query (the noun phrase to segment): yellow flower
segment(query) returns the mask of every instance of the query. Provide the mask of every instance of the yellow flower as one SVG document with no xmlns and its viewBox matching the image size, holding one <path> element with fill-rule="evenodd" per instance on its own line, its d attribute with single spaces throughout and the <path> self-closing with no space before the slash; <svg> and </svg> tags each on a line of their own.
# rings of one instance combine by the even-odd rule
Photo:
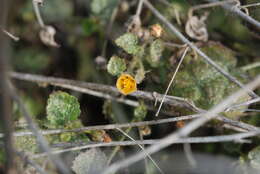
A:
<svg viewBox="0 0 260 174">
<path fill-rule="evenodd" d="M 136 91 L 137 89 L 136 81 L 131 75 L 127 74 L 121 74 L 119 78 L 117 79 L 116 86 L 117 88 L 122 94 L 127 95 Z"/>
</svg>

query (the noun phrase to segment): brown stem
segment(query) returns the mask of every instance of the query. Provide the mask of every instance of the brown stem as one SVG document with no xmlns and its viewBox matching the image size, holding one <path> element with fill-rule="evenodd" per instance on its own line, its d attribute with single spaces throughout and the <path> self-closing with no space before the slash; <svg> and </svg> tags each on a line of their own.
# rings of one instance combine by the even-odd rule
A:
<svg viewBox="0 0 260 174">
<path fill-rule="evenodd" d="M 13 126 L 12 128 L 11 106 L 11 99 L 9 93 L 10 92 L 8 88 L 8 58 L 7 54 L 8 55 L 6 51 L 8 46 L 7 39 L 4 35 L 4 33 L 0 32 L 0 120 L 1 128 L 4 133 L 4 148 L 6 161 L 5 164 L 5 171 L 7 174 L 12 173 L 12 174 L 16 173 L 16 167 L 14 159 L 14 152 L 12 138 Z M 1 0 L 0 11 L 0 26 L 6 27 L 5 26 L 7 18 L 8 9 L 9 1 L 7 0 L 3 0 L 2 2 Z"/>
</svg>

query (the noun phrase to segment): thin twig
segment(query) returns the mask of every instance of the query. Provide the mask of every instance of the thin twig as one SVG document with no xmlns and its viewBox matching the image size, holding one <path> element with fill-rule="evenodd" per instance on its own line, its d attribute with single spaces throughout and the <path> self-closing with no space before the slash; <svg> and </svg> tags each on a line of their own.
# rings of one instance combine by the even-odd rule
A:
<svg viewBox="0 0 260 174">
<path fill-rule="evenodd" d="M 190 143 L 184 143 L 183 146 L 185 155 L 188 161 L 192 168 L 196 168 L 197 164 L 197 163 L 194 157 L 193 158 L 193 153 L 192 152 Z"/>
<path fill-rule="evenodd" d="M 260 3 L 251 3 L 253 4 L 249 4 L 240 6 L 241 8 L 245 8 L 252 7 L 260 6 Z"/>
<path fill-rule="evenodd" d="M 205 4 L 202 4 L 194 6 L 189 9 L 188 16 L 189 18 L 193 16 L 193 12 L 196 10 L 207 8 L 214 7 L 229 3 L 236 3 L 236 1 L 234 0 L 227 0 L 225 1 L 213 2 Z"/>
<path fill-rule="evenodd" d="M 249 106 L 251 104 L 255 103 L 260 102 L 260 97 L 253 99 L 245 102 L 233 105 L 226 109 L 226 111 L 233 110 L 235 110 L 233 109 L 239 107 L 244 106 Z"/>
<path fill-rule="evenodd" d="M 146 148 L 146 152 L 150 154 L 157 152 L 162 149 L 167 147 L 177 140 L 178 140 L 182 137 L 186 137 L 187 136 L 192 132 L 197 129 L 204 124 L 215 117 L 217 117 L 219 113 L 226 109 L 227 107 L 239 98 L 244 95 L 248 90 L 252 90 L 257 87 L 260 83 L 260 76 L 259 76 L 253 81 L 244 87 L 246 89 L 242 89 L 228 97 L 219 104 L 207 112 L 201 117 L 192 121 L 189 123 L 184 127 L 160 140 L 157 144 L 153 145 L 148 148 Z M 111 165 L 105 169 L 104 170 L 102 174 L 110 174 L 115 172 L 124 167 L 129 166 L 134 163 L 144 158 L 147 155 L 143 152 L 140 152 L 127 158 L 119 162 L 117 162 Z"/>
<path fill-rule="evenodd" d="M 255 68 L 260 67 L 260 62 L 255 62 L 253 63 L 242 67 L 240 68 L 244 71 L 247 71 L 252 69 Z"/>
<path fill-rule="evenodd" d="M 118 141 L 106 143 L 105 142 L 99 143 L 87 143 L 89 144 L 83 143 L 66 143 L 54 144 L 53 147 L 56 148 L 62 148 L 70 146 L 69 147 L 71 148 L 68 148 L 60 150 L 52 151 L 53 154 L 57 154 L 62 153 L 76 151 L 90 148 L 103 147 L 124 146 L 128 146 L 140 144 L 141 145 L 152 145 L 160 143 L 160 139 L 152 139 L 150 140 L 141 140 L 143 141 L 136 140 L 135 142 L 131 141 Z M 242 142 L 237 140 L 241 140 L 245 138 L 256 136 L 260 134 L 260 133 L 259 129 L 258 131 L 254 131 L 250 132 L 242 133 L 227 135 L 217 136 L 197 137 L 195 137 L 181 138 L 171 143 L 174 144 L 178 144 L 189 143 L 193 144 L 208 143 L 212 143 L 231 142 L 240 143 Z M 36 154 L 31 156 L 31 158 L 37 158 L 44 157 L 48 154 L 44 153 L 39 153 L 41 154 Z"/>
<path fill-rule="evenodd" d="M 140 17 L 143 5 L 143 1 L 145 0 L 139 0 L 138 6 L 136 12 L 136 14 L 135 15 L 139 17 Z"/>
<path fill-rule="evenodd" d="M 8 36 L 15 41 L 19 41 L 20 39 L 20 38 L 15 36 L 6 30 L 4 29 L 1 30 Z"/>
<path fill-rule="evenodd" d="M 244 85 L 233 76 L 228 73 L 216 63 L 209 57 L 204 53 L 195 45 L 191 42 L 175 27 L 155 8 L 153 6 L 149 1 L 145 0 L 144 0 L 144 4 L 145 4 L 147 8 L 149 8 L 152 13 L 163 23 L 168 27 L 170 31 L 174 34 L 182 41 L 188 45 L 200 55 L 206 62 L 212 66 L 219 72 L 225 76 L 225 77 L 239 86 L 239 87 L 244 88 L 245 88 Z M 249 95 L 255 98 L 259 96 L 253 92 L 252 90 L 248 91 Z"/>
<path fill-rule="evenodd" d="M 110 165 L 111 162 L 116 155 L 119 151 L 121 148 L 120 146 L 116 146 L 112 151 L 109 156 L 107 161 L 107 165 Z M 128 133 L 133 129 L 130 127 L 126 129 L 125 132 Z M 124 141 L 125 140 L 125 136 L 121 136 L 123 137 L 120 137 L 119 141 Z"/>
<path fill-rule="evenodd" d="M 130 123 L 114 124 L 103 125 L 91 126 L 84 127 L 72 129 L 63 129 L 43 130 L 39 130 L 42 135 L 48 135 L 65 133 L 70 132 L 82 132 L 88 130 L 112 130 L 118 128 L 125 128 L 136 127 L 154 125 L 167 123 L 181 121 L 188 120 L 200 117 L 202 115 L 200 114 L 193 114 L 195 115 L 178 116 L 178 117 L 163 119 L 147 121 L 135 122 Z M 254 131 L 259 129 L 255 127 L 244 123 L 235 121 L 236 120 L 231 120 L 225 117 L 220 116 L 218 120 L 222 121 L 227 124 L 235 126 L 235 127 L 240 128 L 240 130 L 236 130 L 241 132 L 250 131 Z M 33 135 L 33 132 L 29 131 L 24 131 L 22 132 L 16 132 L 11 135 L 15 137 L 24 136 L 29 136 Z M 4 134 L 0 133 L 0 138 L 3 138 Z"/>
<path fill-rule="evenodd" d="M 184 52 L 179 62 L 173 75 L 164 94 L 162 100 L 156 113 L 155 116 L 158 116 L 160 111 L 165 99 L 166 95 L 167 95 L 170 88 L 179 69 L 180 66 L 183 60 L 186 55 L 187 51 L 188 51 L 189 47 L 187 47 Z"/>
<path fill-rule="evenodd" d="M 225 4 L 221 6 L 223 7 L 223 8 L 235 14 L 245 21 L 252 24 L 252 25 L 256 26 L 257 29 L 260 30 L 260 22 L 254 19 L 240 10 L 237 6 L 226 4 Z M 220 0 L 206 0 L 209 2 L 217 2 Z"/>
<path fill-rule="evenodd" d="M 64 129 L 46 130 L 42 130 L 39 132 L 43 135 L 47 135 L 64 133 L 71 132 L 81 132 L 89 130 L 110 130 L 120 128 L 141 127 L 140 126 L 154 125 L 173 122 L 179 121 L 188 120 L 200 117 L 200 114 L 194 114 L 196 115 L 191 115 L 183 116 L 172 118 L 163 119 L 147 121 L 136 122 L 119 124 L 111 124 L 105 125 L 91 126 L 73 129 Z M 17 132 L 12 135 L 16 137 L 23 136 L 29 136 L 33 135 L 33 132 L 29 131 L 25 131 L 27 132 Z M 0 134 L 0 138 L 2 138 L 4 134 Z"/>
<path fill-rule="evenodd" d="M 149 172 L 149 165 L 148 160 L 146 157 L 144 160 L 145 169 L 145 173 L 148 174 Z M 138 134 L 141 142 L 142 141 L 144 140 L 143 136 L 144 138 L 143 132 L 142 134 L 141 129 L 142 128 L 138 127 Z M 138 144 L 141 146 L 144 148 L 145 148 L 145 145 Z"/>
<path fill-rule="evenodd" d="M 34 82 L 41 84 L 45 86 L 49 84 L 73 90 L 91 95 L 104 98 L 109 99 L 126 104 L 132 106 L 138 106 L 138 102 L 122 98 L 114 97 L 119 94 L 116 88 L 111 86 L 93 83 L 89 83 L 78 81 L 70 80 L 59 78 L 49 77 L 37 75 L 20 73 L 13 72 L 10 76 L 17 79 L 24 80 Z M 202 113 L 206 111 L 195 106 L 192 102 L 180 97 L 170 96 L 167 95 L 164 102 L 171 106 L 177 107 L 186 108 L 193 111 L 197 113 Z M 241 128 L 248 131 L 257 130 L 257 128 L 251 125 L 241 122 L 229 119 L 223 116 L 218 116 L 220 117 L 215 118 L 224 122 L 224 123 L 232 125 L 238 128 Z M 139 98 L 151 101 L 161 101 L 163 96 L 164 95 L 156 93 L 156 97 L 153 92 L 139 91 L 136 92 L 129 95 Z M 170 112 L 166 114 L 172 115 Z M 153 108 L 148 107 L 149 110 Z M 113 93 L 115 95 L 109 95 Z"/>
<path fill-rule="evenodd" d="M 64 174 L 70 174 L 71 172 L 58 156 L 54 156 L 51 152 L 51 150 L 46 139 L 43 136 L 39 130 L 39 129 L 36 123 L 35 123 L 30 115 L 26 109 L 24 105 L 24 104 L 20 98 L 16 93 L 15 89 L 10 83 L 9 87 L 12 93 L 12 96 L 13 98 L 17 103 L 25 119 L 28 124 L 28 126 L 31 130 L 32 131 L 34 136 L 35 136 L 39 147 L 48 154 L 48 156 L 52 161 L 55 165 L 58 171 Z"/>
<path fill-rule="evenodd" d="M 33 7 L 35 14 L 37 18 L 37 20 L 41 28 L 44 28 L 45 26 L 45 25 L 41 16 L 39 8 L 39 5 L 43 5 L 42 4 L 44 0 L 32 0 Z"/>
<path fill-rule="evenodd" d="M 146 153 L 144 147 L 136 142 L 137 141 L 121 129 L 119 128 L 116 129 L 119 131 L 124 135 L 134 142 L 138 144 L 137 145 L 145 152 L 143 153 Z M 164 172 L 162 170 L 159 166 L 153 159 L 149 154 L 146 154 L 149 159 L 151 160 L 154 165 L 158 170 L 159 172 L 163 174 Z"/>
<path fill-rule="evenodd" d="M 49 84 L 52 85 L 61 87 L 77 91 L 95 96 L 115 100 L 115 99 L 116 98 L 112 96 L 109 94 L 114 94 L 115 97 L 119 95 L 118 89 L 112 86 L 94 83 L 89 83 L 80 81 L 70 80 L 65 79 L 61 78 L 48 77 L 39 75 L 27 74 L 23 73 L 11 72 L 11 77 L 16 79 L 29 81 L 44 84 L 45 86 Z M 173 106 L 187 108 L 195 112 L 199 110 L 194 104 L 186 99 L 180 97 L 170 96 L 166 96 L 164 103 L 165 101 L 165 103 Z M 142 91 L 138 90 L 138 91 L 130 94 L 130 96 L 136 97 L 136 98 L 148 100 L 153 101 L 155 100 L 153 93 L 151 92 Z M 156 97 L 157 100 L 160 101 L 162 100 L 163 96 L 162 94 L 157 94 Z M 119 98 L 116 101 L 120 102 L 121 101 L 126 99 Z M 127 100 L 127 101 L 132 104 L 129 100 Z"/>
<path fill-rule="evenodd" d="M 186 44 L 179 44 L 168 42 L 164 42 L 164 45 L 167 47 L 180 48 L 186 47 L 188 45 Z"/>
</svg>

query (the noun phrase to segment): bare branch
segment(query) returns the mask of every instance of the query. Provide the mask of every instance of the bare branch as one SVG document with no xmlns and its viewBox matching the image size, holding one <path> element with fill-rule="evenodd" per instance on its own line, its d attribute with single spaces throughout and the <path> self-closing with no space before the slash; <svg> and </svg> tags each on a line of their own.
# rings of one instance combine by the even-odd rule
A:
<svg viewBox="0 0 260 174">
<path fill-rule="evenodd" d="M 188 161 L 192 168 L 195 168 L 197 165 L 197 163 L 193 156 L 193 155 L 190 143 L 184 143 L 183 146 L 185 155 Z"/>
<path fill-rule="evenodd" d="M 60 87 L 73 90 L 91 95 L 99 97 L 113 100 L 119 102 L 132 106 L 138 106 L 138 103 L 135 101 L 122 98 L 114 97 L 119 94 L 118 90 L 115 87 L 111 86 L 93 83 L 89 83 L 78 81 L 64 79 L 30 74 L 26 74 L 13 72 L 10 76 L 17 79 L 24 80 L 34 82 L 41 84 L 45 86 L 49 84 Z M 192 102 L 180 97 L 170 96 L 167 95 L 165 99 L 165 103 L 171 106 L 185 108 L 189 109 L 197 113 L 202 113 L 206 112 L 206 111 L 195 106 Z M 129 95 L 134 96 L 134 97 L 151 101 L 162 101 L 163 95 L 156 93 L 156 97 L 153 92 L 140 91 L 135 92 Z M 227 124 L 229 124 L 242 129 L 249 131 L 257 130 L 257 128 L 251 125 L 237 121 L 229 119 L 223 116 L 220 116 L 215 119 L 220 120 Z M 174 115 L 171 113 L 166 113 L 169 115 Z M 147 108 L 153 110 L 153 108 L 149 107 Z M 113 93 L 115 95 L 109 95 Z"/>
<path fill-rule="evenodd" d="M 61 143 L 52 145 L 52 147 L 57 148 L 71 147 L 65 149 L 53 151 L 52 153 L 55 154 L 63 153 L 68 152 L 81 150 L 90 148 L 103 147 L 124 146 L 128 146 L 140 144 L 141 145 L 154 145 L 159 143 L 160 139 L 152 139 L 150 140 L 145 140 L 139 141 L 141 140 L 136 140 L 135 142 L 131 141 L 118 141 L 106 143 L 105 142 L 99 143 L 87 143 L 89 144 L 83 143 Z M 195 137 L 181 138 L 171 143 L 174 144 L 178 144 L 189 143 L 193 144 L 204 143 L 213 143 L 230 142 L 240 143 L 244 141 L 240 141 L 238 140 L 243 140 L 245 138 L 256 136 L 260 134 L 260 133 L 259 129 L 258 131 L 254 131 L 245 133 L 234 134 L 230 135 L 215 136 L 201 137 Z M 33 158 L 45 157 L 47 153 L 43 153 L 39 154 L 37 154 L 30 156 Z"/>
<path fill-rule="evenodd" d="M 249 106 L 251 104 L 255 103 L 260 102 L 260 97 L 253 99 L 242 103 L 233 105 L 226 109 L 226 111 L 233 110 L 235 109 L 233 108 L 244 106 Z"/>
<path fill-rule="evenodd" d="M 260 83 L 260 76 L 258 76 L 254 81 L 245 86 L 245 89 L 242 89 L 232 95 L 228 97 L 219 104 L 207 112 L 201 117 L 192 121 L 184 127 L 177 131 L 167 136 L 159 141 L 158 144 L 153 145 L 145 150 L 150 154 L 157 152 L 162 149 L 167 147 L 177 140 L 178 140 L 182 137 L 188 136 L 189 134 L 210 120 L 218 116 L 218 113 L 222 112 L 224 110 L 236 100 L 240 97 L 244 95 L 248 90 L 252 90 L 257 87 Z M 107 168 L 106 168 L 102 174 L 110 174 L 115 172 L 120 169 L 130 165 L 144 158 L 147 155 L 143 152 L 140 152 L 127 158 L 119 162 L 117 162 L 111 165 Z"/>
<path fill-rule="evenodd" d="M 43 27 L 44 29 L 45 25 L 41 16 L 39 8 L 40 7 L 38 6 L 43 4 L 43 0 L 32 0 L 33 8 L 39 24 L 42 29 Z"/>
<path fill-rule="evenodd" d="M 15 36 L 6 30 L 4 29 L 2 29 L 2 33 L 3 32 L 8 36 L 15 41 L 19 41 L 20 39 L 20 38 Z"/>
<path fill-rule="evenodd" d="M 260 3 L 251 3 L 253 4 L 249 4 L 240 6 L 240 7 L 245 8 L 253 7 L 260 6 Z"/>
<path fill-rule="evenodd" d="M 118 124 L 111 124 L 105 125 L 91 126 L 73 129 L 64 129 L 46 130 L 42 130 L 39 132 L 43 135 L 47 135 L 64 133 L 69 132 L 82 132 L 88 130 L 110 130 L 120 128 L 122 128 L 137 127 L 149 125 L 155 125 L 160 124 L 173 122 L 185 120 L 188 120 L 200 117 L 200 114 L 194 114 L 196 115 L 191 115 L 183 116 L 172 118 L 163 119 L 147 121 L 137 122 L 128 123 Z M 33 135 L 33 132 L 28 131 L 26 132 L 17 132 L 12 135 L 16 137 L 23 136 L 29 136 Z M 2 138 L 4 134 L 0 134 L 0 138 Z"/>
<path fill-rule="evenodd" d="M 252 69 L 255 68 L 260 67 L 260 60 L 259 62 L 255 62 L 251 64 L 241 67 L 241 68 L 243 71 L 247 71 Z"/>
<path fill-rule="evenodd" d="M 137 6 L 136 14 L 135 15 L 139 17 L 140 17 L 142 8 L 143 6 L 143 1 L 145 0 L 139 0 L 138 7 Z"/>
<path fill-rule="evenodd" d="M 5 132 L 4 133 L 4 146 L 3 151 L 4 149 L 4 155 L 6 159 L 5 164 L 5 173 L 10 174 L 15 174 L 16 172 L 16 166 L 14 158 L 13 140 L 12 137 L 13 128 L 12 124 L 11 105 L 10 90 L 9 92 L 8 85 L 8 76 L 9 66 L 8 59 L 9 59 L 7 50 L 8 50 L 7 38 L 6 38 L 2 32 L 0 32 L 0 120 L 1 118 L 0 125 L 1 131 Z M 0 11 L 0 26 L 6 27 L 5 26 L 7 22 L 7 16 L 9 8 L 9 1 L 7 0 L 3 0 L 2 2 L 1 0 Z"/>
<path fill-rule="evenodd" d="M 221 6 L 223 7 L 223 8 L 235 14 L 241 18 L 242 19 L 249 23 L 250 23 L 255 26 L 256 26 L 257 29 L 260 30 L 260 22 L 254 19 L 245 13 L 241 11 L 238 7 L 239 7 L 241 6 L 236 7 L 238 6 L 231 5 L 229 4 L 225 4 Z M 220 0 L 206 0 L 209 2 L 217 2 Z"/>
<path fill-rule="evenodd" d="M 115 98 L 108 94 L 114 94 L 114 96 L 118 96 L 119 94 L 118 90 L 115 87 L 107 85 L 92 83 L 82 82 L 80 81 L 70 80 L 59 78 L 49 77 L 38 75 L 19 73 L 13 72 L 12 74 L 11 72 L 11 77 L 18 79 L 23 80 L 34 82 L 46 85 L 48 85 L 48 84 L 61 87 L 74 90 L 99 97 L 110 99 L 114 99 Z M 187 108 L 195 112 L 199 110 L 194 104 L 186 99 L 179 97 L 170 96 L 166 96 L 165 101 L 165 103 L 174 106 Z M 158 101 L 162 101 L 163 95 L 161 94 L 157 94 L 155 98 L 152 92 L 139 91 L 129 94 L 131 96 L 142 99 L 153 101 L 158 100 Z M 122 101 L 122 97 L 120 100 L 120 98 L 115 101 Z M 127 101 L 130 103 L 132 102 Z M 99 93 L 102 92 L 104 93 Z"/>
<path fill-rule="evenodd" d="M 162 100 L 156 113 L 155 116 L 158 116 L 164 101 L 166 96 L 167 95 L 170 88 L 179 69 L 180 66 L 183 60 L 186 55 L 187 51 L 188 51 L 189 47 L 187 47 L 184 52 L 182 56 L 180 61 L 179 62 L 173 75 L 169 83 L 164 95 L 163 96 Z"/>
<path fill-rule="evenodd" d="M 196 10 L 207 8 L 214 7 L 229 3 L 236 3 L 236 1 L 234 0 L 224 0 L 226 1 L 213 2 L 206 4 L 202 4 L 194 6 L 189 9 L 188 16 L 189 18 L 193 16 L 193 12 Z"/>
<path fill-rule="evenodd" d="M 150 155 L 145 152 L 145 150 L 143 146 L 139 144 L 138 144 L 134 138 L 133 138 L 125 132 L 119 128 L 116 129 L 119 131 L 124 135 L 134 142 L 136 142 L 137 144 L 144 152 L 145 153 L 146 153 L 147 157 L 151 160 L 154 165 L 158 170 L 159 172 L 163 174 L 164 173 L 157 163 L 156 163 Z"/>
</svg>

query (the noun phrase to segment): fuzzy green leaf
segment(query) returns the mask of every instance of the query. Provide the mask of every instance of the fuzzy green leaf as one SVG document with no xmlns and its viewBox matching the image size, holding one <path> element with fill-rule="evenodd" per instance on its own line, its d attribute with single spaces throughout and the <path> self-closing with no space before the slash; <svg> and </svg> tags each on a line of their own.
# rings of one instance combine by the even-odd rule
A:
<svg viewBox="0 0 260 174">
<path fill-rule="evenodd" d="M 124 60 L 124 59 L 121 58 L 116 56 L 112 56 L 109 61 L 107 66 L 107 70 L 111 75 L 115 76 L 119 75 L 125 71 L 126 69 L 126 64 Z"/>
<path fill-rule="evenodd" d="M 127 33 L 121 36 L 115 41 L 117 45 L 118 46 L 124 49 L 127 53 L 135 55 L 139 53 L 141 50 L 140 46 L 138 46 L 138 37 L 132 33 Z"/>
<path fill-rule="evenodd" d="M 95 148 L 88 150 L 85 152 L 80 153 L 75 159 L 73 162 L 72 169 L 76 174 L 98 174 L 102 172 L 106 166 L 107 164 L 107 158 L 105 154 L 99 149 L 98 148 Z"/>
<path fill-rule="evenodd" d="M 80 113 L 80 106 L 78 100 L 73 96 L 72 96 L 65 92 L 60 91 L 52 93 L 49 97 L 47 107 L 47 118 L 52 125 L 57 126 L 64 126 L 70 122 L 74 121 L 79 117 Z"/>
<path fill-rule="evenodd" d="M 159 62 L 163 52 L 164 48 L 163 42 L 159 39 L 157 39 L 151 43 L 150 48 L 150 54 L 151 55 L 147 56 L 147 60 L 150 64 L 151 66 L 156 67 L 159 65 Z"/>
</svg>

